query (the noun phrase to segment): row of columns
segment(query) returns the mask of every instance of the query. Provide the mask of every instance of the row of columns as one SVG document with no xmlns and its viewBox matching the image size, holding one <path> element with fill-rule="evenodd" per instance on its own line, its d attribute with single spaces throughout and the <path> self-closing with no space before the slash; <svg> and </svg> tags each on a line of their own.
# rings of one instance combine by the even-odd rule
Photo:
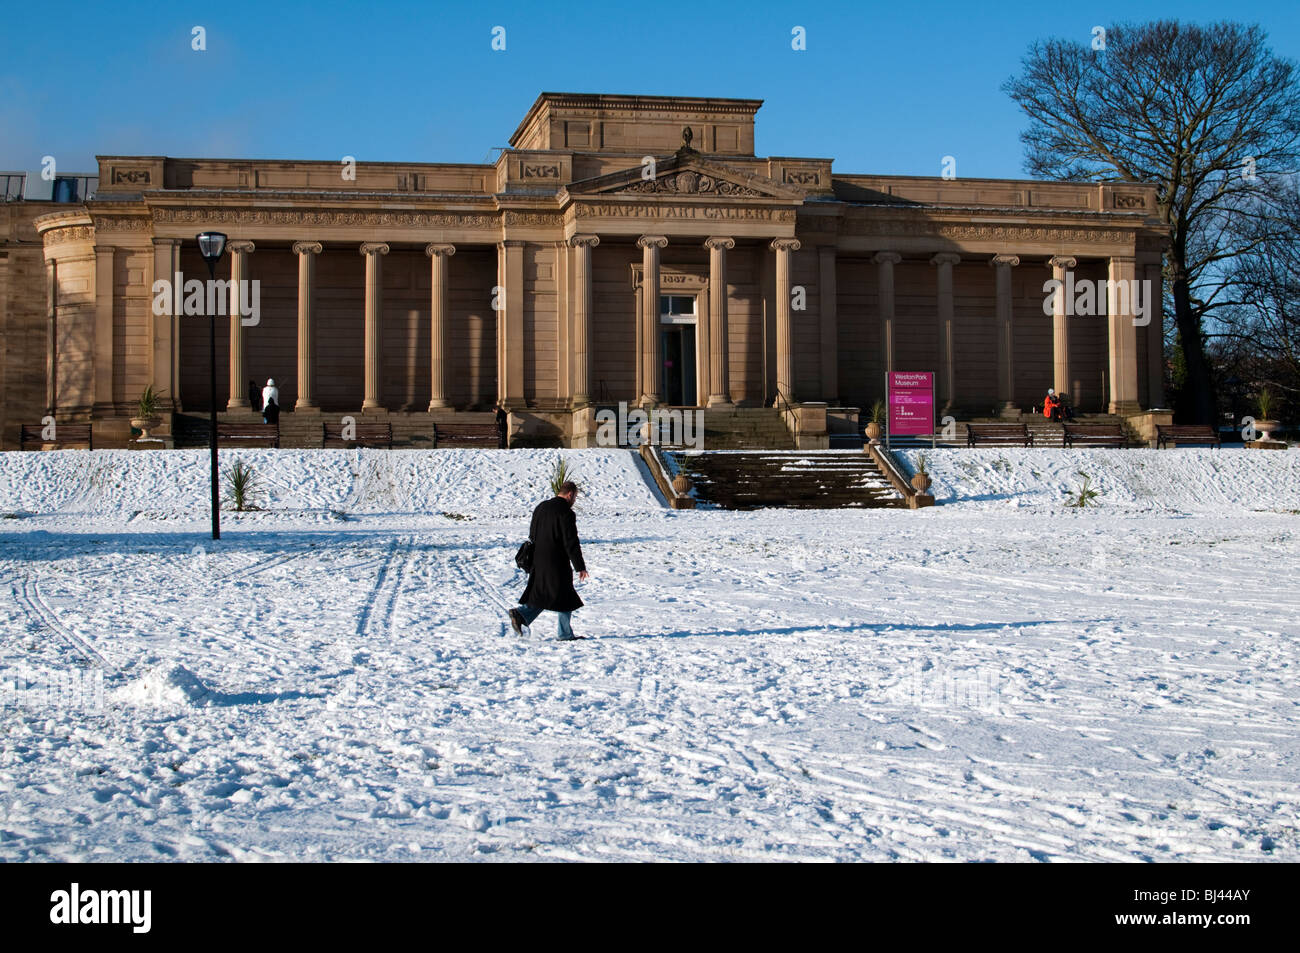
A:
<svg viewBox="0 0 1300 953">
<path fill-rule="evenodd" d="M 989 263 L 995 270 L 997 365 L 997 398 L 1003 413 L 1015 412 L 1013 296 L 1011 268 L 1020 265 L 1019 255 L 994 255 Z M 937 334 L 939 345 L 939 365 L 936 381 L 937 400 L 944 412 L 951 409 L 955 399 L 955 366 L 953 266 L 961 260 L 958 254 L 946 252 L 934 255 L 929 262 L 937 268 L 936 292 Z M 1130 308 L 1123 310 L 1108 308 L 1110 405 L 1112 413 L 1137 410 L 1136 328 Z M 897 252 L 881 251 L 872 258 L 878 268 L 878 293 L 881 344 L 885 371 L 895 371 L 896 323 L 894 268 L 902 259 Z M 1053 389 L 1069 393 L 1072 389 L 1068 327 L 1068 305 L 1064 294 L 1057 294 L 1053 302 Z M 1135 263 L 1132 257 L 1111 257 L 1109 264 L 1109 281 L 1129 281 L 1135 277 Z M 1056 280 L 1064 283 L 1067 271 L 1077 267 L 1077 258 L 1057 255 L 1046 262 Z"/>
<path fill-rule="evenodd" d="M 709 252 L 709 300 L 707 328 L 701 328 L 697 344 L 708 379 L 703 388 L 709 407 L 730 405 L 727 305 L 727 252 L 736 246 L 733 237 L 712 236 L 703 243 Z M 506 289 L 522 289 L 522 243 L 509 241 L 500 245 L 498 317 L 498 389 L 503 400 L 520 400 L 522 387 L 522 347 L 506 347 L 506 341 L 518 342 L 522 334 L 522 294 L 506 295 Z M 636 242 L 642 250 L 643 281 L 637 340 L 643 403 L 658 404 L 663 354 L 659 331 L 660 253 L 669 240 L 661 235 L 642 235 Z M 591 402 L 593 309 L 591 252 L 601 240 L 590 234 L 571 237 L 575 286 L 572 333 L 574 403 Z M 425 250 L 431 262 L 431 387 L 429 411 L 450 408 L 448 341 L 448 262 L 457 249 L 449 243 L 430 243 Z M 382 410 L 380 387 L 382 288 L 382 260 L 391 248 L 383 242 L 366 242 L 358 249 L 365 259 L 363 410 Z M 298 305 L 298 396 L 295 411 L 317 410 L 313 391 L 315 258 L 323 251 L 321 242 L 299 241 L 292 246 L 299 260 Z M 777 238 L 769 246 L 775 254 L 776 383 L 780 398 L 794 402 L 793 331 L 791 308 L 791 257 L 802 245 L 796 238 Z M 1016 255 L 995 255 L 989 263 L 996 271 L 997 398 L 1004 410 L 1013 411 L 1015 386 L 1012 269 L 1021 262 Z M 947 411 L 955 400 L 955 363 L 953 266 L 961 260 L 956 253 L 942 252 L 929 259 L 937 269 L 938 403 Z M 240 295 L 255 245 L 247 240 L 230 242 L 231 265 L 229 410 L 248 410 Z M 1135 407 L 1138 394 L 1129 392 L 1137 380 L 1136 331 L 1131 314 L 1109 313 L 1111 409 Z M 896 323 L 894 268 L 902 259 L 899 253 L 881 250 L 876 256 L 880 337 L 885 371 L 895 371 Z M 1056 390 L 1071 390 L 1067 306 L 1063 293 L 1055 297 L 1053 319 L 1053 379 Z M 836 340 L 834 248 L 820 258 L 822 339 Z M 1109 276 L 1112 281 L 1130 281 L 1135 275 L 1134 258 L 1111 258 Z M 834 349 L 824 349 L 823 390 L 829 396 L 837 391 Z M 1074 257 L 1058 256 L 1048 261 L 1056 280 L 1078 264 Z"/>
<path fill-rule="evenodd" d="M 298 260 L 297 355 L 298 396 L 294 410 L 311 412 L 318 409 L 314 393 L 315 353 L 314 302 L 316 258 L 323 250 L 322 242 L 298 241 L 291 247 Z M 390 252 L 390 245 L 380 242 L 362 243 L 359 250 L 365 261 L 364 319 L 363 410 L 382 410 L 380 388 L 381 376 L 382 258 Z M 450 408 L 447 318 L 448 259 L 455 253 L 455 245 L 431 242 L 425 250 L 431 261 L 431 389 L 429 411 Z M 231 254 L 229 388 L 228 411 L 251 410 L 244 388 L 245 374 L 241 292 L 249 273 L 249 256 L 256 250 L 252 241 L 232 241 L 227 246 Z"/>
</svg>

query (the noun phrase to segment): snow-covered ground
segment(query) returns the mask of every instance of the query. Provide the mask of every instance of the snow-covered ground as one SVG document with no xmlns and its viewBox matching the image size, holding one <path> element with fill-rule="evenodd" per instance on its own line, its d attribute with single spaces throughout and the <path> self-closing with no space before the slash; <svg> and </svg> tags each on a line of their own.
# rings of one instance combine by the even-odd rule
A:
<svg viewBox="0 0 1300 953">
<path fill-rule="evenodd" d="M 262 512 L 225 515 L 222 541 L 207 534 L 205 452 L 0 454 L 0 636 L 0 859 L 687 859 L 1296 860 L 1300 855 L 1299 525 L 1300 454 L 1257 451 L 941 451 L 925 454 L 940 506 L 923 511 L 675 512 L 662 507 L 634 456 L 620 451 L 564 451 L 589 491 L 578 510 L 591 575 L 574 626 L 590 640 L 558 645 L 549 614 L 525 640 L 508 633 L 503 614 L 524 585 L 511 560 L 558 451 L 240 451 L 263 480 Z M 1095 507 L 1071 510 L 1062 504 L 1081 469 L 1101 492 Z"/>
</svg>

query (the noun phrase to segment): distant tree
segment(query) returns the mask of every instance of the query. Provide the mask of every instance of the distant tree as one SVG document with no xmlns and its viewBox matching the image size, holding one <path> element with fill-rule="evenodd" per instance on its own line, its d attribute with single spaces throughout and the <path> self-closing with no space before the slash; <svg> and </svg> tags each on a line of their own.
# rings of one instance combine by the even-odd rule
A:
<svg viewBox="0 0 1300 953">
<path fill-rule="evenodd" d="M 1283 227 L 1271 214 L 1280 178 L 1295 170 L 1300 147 L 1300 89 L 1296 64 L 1272 55 L 1261 27 L 1228 22 L 1202 26 L 1162 21 L 1112 26 L 1105 32 L 1104 49 L 1094 49 L 1091 37 L 1085 42 L 1055 39 L 1034 43 L 1024 59 L 1022 74 L 1007 81 L 1003 88 L 1029 116 L 1030 124 L 1022 134 L 1028 172 L 1037 176 L 1066 179 L 1147 181 L 1158 185 L 1158 214 L 1169 230 L 1170 245 L 1163 274 L 1175 317 L 1176 366 L 1183 376 L 1180 416 L 1194 422 L 1213 423 L 1215 400 L 1205 345 L 1206 326 L 1216 310 L 1235 303 L 1227 296 L 1229 264 Z M 1243 216 L 1257 216 L 1261 228 L 1236 227 Z"/>
</svg>

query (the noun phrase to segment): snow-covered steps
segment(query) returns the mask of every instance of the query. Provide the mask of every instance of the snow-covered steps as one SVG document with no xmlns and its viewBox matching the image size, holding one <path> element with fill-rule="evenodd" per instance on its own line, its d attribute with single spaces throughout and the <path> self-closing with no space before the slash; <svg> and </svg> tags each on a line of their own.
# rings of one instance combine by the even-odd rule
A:
<svg viewBox="0 0 1300 953">
<path fill-rule="evenodd" d="M 727 509 L 752 509 L 766 507 L 806 508 L 842 508 L 905 507 L 905 502 L 881 472 L 870 456 L 859 451 L 707 451 L 698 453 L 680 452 L 673 454 L 675 464 L 693 481 L 695 498 L 701 503 Z"/>
</svg>

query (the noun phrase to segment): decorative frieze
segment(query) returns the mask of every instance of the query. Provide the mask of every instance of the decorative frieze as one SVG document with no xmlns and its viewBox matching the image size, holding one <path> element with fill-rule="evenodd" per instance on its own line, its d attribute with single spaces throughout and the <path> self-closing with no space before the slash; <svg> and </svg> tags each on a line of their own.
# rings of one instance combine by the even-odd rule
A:
<svg viewBox="0 0 1300 953">
<path fill-rule="evenodd" d="M 95 229 L 91 226 L 72 226 L 74 227 L 57 228 L 47 231 L 43 234 L 44 244 L 48 246 L 76 242 L 93 241 L 95 236 Z"/>
<path fill-rule="evenodd" d="M 695 171 L 686 170 L 672 173 L 653 179 L 637 181 L 616 191 L 620 193 L 662 194 L 699 194 L 744 197 L 764 197 L 765 193 L 753 188 Z"/>
<path fill-rule="evenodd" d="M 526 212 L 508 211 L 503 214 L 505 227 L 527 227 L 558 228 L 562 227 L 562 216 L 554 213 Z"/>
<path fill-rule="evenodd" d="M 501 218 L 494 214 L 433 213 L 413 212 L 360 212 L 206 207 L 157 207 L 153 210 L 153 222 L 160 224 L 230 222 L 243 225 L 322 226 L 465 228 L 498 229 L 501 225 Z"/>
<path fill-rule="evenodd" d="M 1133 234 L 1129 231 L 1093 228 L 999 225 L 945 223 L 868 219 L 844 221 L 841 226 L 841 234 L 900 237 L 935 237 L 954 240 L 1003 242 L 1110 243 L 1129 240 Z"/>
<path fill-rule="evenodd" d="M 148 231 L 152 229 L 153 222 L 149 217 L 138 215 L 134 216 L 114 215 L 94 215 L 95 227 L 101 230 L 132 231 Z"/>
</svg>

